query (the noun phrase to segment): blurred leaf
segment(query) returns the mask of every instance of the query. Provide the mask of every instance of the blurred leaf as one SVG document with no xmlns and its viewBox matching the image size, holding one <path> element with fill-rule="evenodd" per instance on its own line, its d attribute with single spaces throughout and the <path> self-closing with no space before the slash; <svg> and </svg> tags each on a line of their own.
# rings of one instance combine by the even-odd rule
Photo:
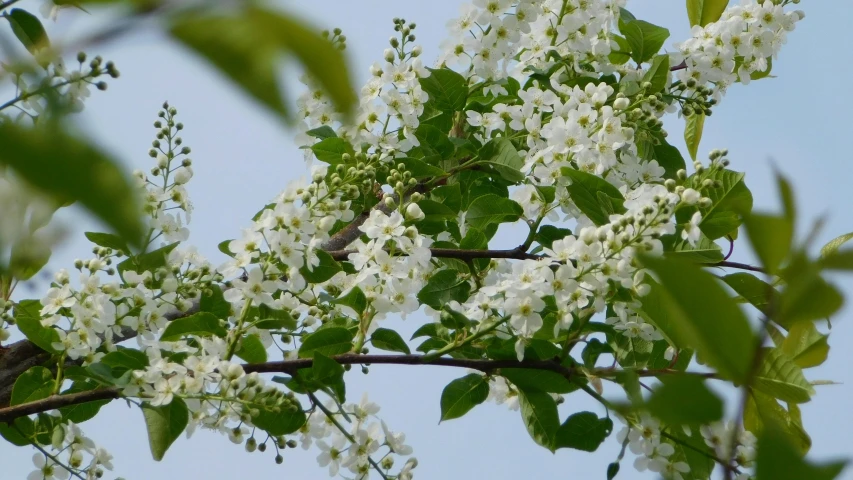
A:
<svg viewBox="0 0 853 480">
<path fill-rule="evenodd" d="M 761 436 L 766 424 L 776 425 L 801 454 L 805 454 L 810 449 L 811 439 L 802 426 L 801 422 L 795 418 L 773 398 L 758 391 L 750 389 L 745 406 L 743 418 L 744 428 L 757 436 Z"/>
<path fill-rule="evenodd" d="M 789 254 L 793 238 L 793 225 L 786 217 L 758 214 L 751 214 L 744 217 L 744 223 L 751 245 L 767 271 L 771 274 L 776 274 L 781 263 Z"/>
<path fill-rule="evenodd" d="M 50 42 L 43 26 L 38 18 L 34 15 L 24 10 L 17 8 L 13 8 L 4 15 L 8 21 L 13 32 L 20 42 L 30 53 L 35 55 L 38 51 L 50 46 Z"/>
<path fill-rule="evenodd" d="M 519 389 L 529 393 L 534 391 L 565 394 L 577 390 L 578 387 L 559 373 L 545 370 L 538 370 L 518 368 L 502 368 L 499 373 L 505 377 Z"/>
<path fill-rule="evenodd" d="M 0 123 L 0 164 L 9 165 L 23 179 L 46 195 L 61 203 L 77 200 L 92 213 L 110 226 L 129 243 L 139 245 L 144 234 L 137 194 L 138 190 L 118 166 L 106 155 L 91 145 L 57 128 L 25 128 L 10 122 Z"/>
<path fill-rule="evenodd" d="M 852 239 L 853 239 L 853 232 L 836 237 L 821 248 L 821 256 L 825 257 L 829 256 L 839 250 L 840 247 Z"/>
<path fill-rule="evenodd" d="M 99 246 L 109 248 L 129 256 L 131 252 L 125 240 L 119 236 L 109 233 L 89 232 L 85 232 L 86 239 Z"/>
<path fill-rule="evenodd" d="M 440 403 L 441 407 L 441 421 L 453 419 L 461 417 L 474 407 L 484 402 L 488 396 L 489 390 L 488 380 L 482 375 L 473 373 L 452 381 L 443 390 Z"/>
<path fill-rule="evenodd" d="M 846 465 L 846 461 L 834 462 L 821 465 L 814 465 L 805 461 L 802 456 L 786 437 L 782 435 L 778 426 L 772 424 L 763 430 L 758 440 L 758 449 L 756 459 L 756 480 L 833 480 L 839 475 Z"/>
<path fill-rule="evenodd" d="M 730 0 L 687 0 L 687 11 L 689 20 L 691 26 L 705 26 L 710 23 L 713 23 L 719 20 Z"/>
<path fill-rule="evenodd" d="M 691 157 L 695 161 L 697 157 L 698 149 L 702 137 L 704 125 L 705 117 L 704 113 L 699 113 L 697 112 L 687 117 L 684 135 L 684 139 Z"/>
<path fill-rule="evenodd" d="M 563 448 L 571 448 L 588 452 L 595 452 L 601 444 L 611 434 L 613 427 L 613 421 L 609 418 L 600 418 L 593 412 L 584 411 L 572 414 L 566 420 L 557 430 L 554 445 L 554 449 Z"/>
<path fill-rule="evenodd" d="M 647 404 L 650 413 L 668 425 L 695 425 L 714 422 L 721 419 L 723 415 L 723 401 L 707 387 L 701 377 L 694 375 L 663 375 L 659 377 L 661 385 L 653 391 L 652 395 Z"/>
<path fill-rule="evenodd" d="M 746 301 L 754 306 L 763 313 L 767 314 L 770 310 L 771 306 L 778 304 L 779 293 L 774 287 L 750 273 L 742 272 L 726 275 L 721 279 Z"/>
<path fill-rule="evenodd" d="M 781 295 L 777 314 L 773 318 L 778 324 L 788 329 L 798 322 L 828 318 L 842 307 L 844 298 L 837 288 L 830 284 L 820 276 L 819 265 L 812 263 L 801 253 L 794 256 L 789 265 L 781 275 L 787 281 L 787 286 Z"/>
<path fill-rule="evenodd" d="M 723 377 L 741 383 L 746 380 L 752 360 L 755 337 L 745 316 L 738 306 L 710 274 L 687 262 L 670 258 L 659 258 L 644 256 L 642 262 L 658 276 L 664 289 L 660 299 L 661 308 L 666 314 L 664 327 L 660 321 L 655 322 L 681 347 L 692 347 L 710 365 L 717 369 Z"/>
<path fill-rule="evenodd" d="M 158 461 L 162 460 L 167 450 L 185 429 L 189 419 L 188 410 L 184 402 L 178 397 L 174 397 L 170 403 L 166 405 L 154 407 L 144 402 L 141 407 L 145 420 L 149 441 L 150 450 L 154 459 Z"/>
</svg>

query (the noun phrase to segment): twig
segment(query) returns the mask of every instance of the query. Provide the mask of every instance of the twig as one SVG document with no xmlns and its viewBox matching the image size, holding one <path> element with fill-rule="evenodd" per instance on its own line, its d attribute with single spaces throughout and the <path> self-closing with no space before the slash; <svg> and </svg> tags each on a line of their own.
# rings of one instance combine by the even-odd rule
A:
<svg viewBox="0 0 853 480">
<path fill-rule="evenodd" d="M 756 272 L 763 273 L 768 273 L 760 267 L 738 262 L 726 261 L 725 260 L 716 263 L 703 265 L 709 267 L 711 267 L 737 268 L 738 269 Z"/>
</svg>

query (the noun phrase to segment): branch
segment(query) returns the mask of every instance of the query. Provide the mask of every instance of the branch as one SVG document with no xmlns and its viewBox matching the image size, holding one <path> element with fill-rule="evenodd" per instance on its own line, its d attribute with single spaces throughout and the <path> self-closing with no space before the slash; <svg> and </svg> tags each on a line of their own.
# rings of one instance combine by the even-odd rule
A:
<svg viewBox="0 0 853 480">
<path fill-rule="evenodd" d="M 677 65 L 670 68 L 670 71 L 676 71 L 686 69 L 687 67 L 686 61 L 682 61 L 681 63 Z"/>
<path fill-rule="evenodd" d="M 768 273 L 760 267 L 738 262 L 726 261 L 721 261 L 716 263 L 704 265 L 708 267 L 713 267 L 734 268 L 756 272 L 763 273 Z"/>
<path fill-rule="evenodd" d="M 503 368 L 510 368 L 553 371 L 569 379 L 574 377 L 578 369 L 562 365 L 556 360 L 537 360 L 527 359 L 520 361 L 513 359 L 500 360 L 453 358 L 447 357 L 431 358 L 426 355 L 364 355 L 348 353 L 331 357 L 336 362 L 343 365 L 352 364 L 418 365 L 441 366 L 473 369 L 486 373 L 494 373 Z M 43 412 L 72 405 L 107 399 L 115 399 L 120 397 L 120 389 L 114 387 L 63 395 L 55 395 L 36 401 L 0 409 L 0 422 L 8 422 L 22 416 Z M 313 358 L 300 359 L 241 365 L 246 373 L 280 373 L 295 374 L 299 369 L 310 368 L 313 364 Z M 666 375 L 698 375 L 711 379 L 715 374 L 702 372 L 681 372 L 669 369 L 640 370 L 636 373 L 642 377 Z M 612 368 L 591 370 L 592 375 L 601 377 L 616 376 L 620 371 Z"/>
<path fill-rule="evenodd" d="M 497 258 L 522 260 L 529 259 L 537 260 L 544 257 L 528 253 L 523 248 L 518 248 L 507 250 L 476 250 L 443 248 L 429 248 L 432 256 L 438 258 L 450 258 L 464 260 L 480 259 L 485 258 L 490 259 Z M 349 255 L 358 252 L 357 250 L 333 250 L 328 252 L 336 261 L 347 260 Z"/>
</svg>

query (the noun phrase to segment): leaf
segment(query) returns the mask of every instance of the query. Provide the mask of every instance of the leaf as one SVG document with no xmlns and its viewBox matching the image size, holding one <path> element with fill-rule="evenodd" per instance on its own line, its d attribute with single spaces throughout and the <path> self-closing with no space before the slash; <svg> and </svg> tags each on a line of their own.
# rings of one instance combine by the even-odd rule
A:
<svg viewBox="0 0 853 480">
<path fill-rule="evenodd" d="M 550 225 L 542 225 L 539 229 L 534 238 L 535 241 L 547 248 L 551 248 L 554 241 L 563 239 L 572 234 L 571 230 Z"/>
<path fill-rule="evenodd" d="M 399 334 L 394 330 L 383 328 L 378 328 L 371 336 L 371 343 L 377 348 L 384 350 L 400 352 L 406 354 L 410 354 L 411 352 L 410 348 Z"/>
<path fill-rule="evenodd" d="M 661 91 L 666 87 L 670 72 L 670 58 L 668 54 L 664 54 L 655 56 L 651 63 L 651 65 L 643 77 L 643 82 L 649 82 L 652 84 L 651 88 L 646 91 L 646 94 L 653 94 Z"/>
<path fill-rule="evenodd" d="M 305 423 L 307 418 L 303 410 L 297 403 L 296 408 L 292 409 L 282 408 L 278 411 L 272 411 L 264 409 L 259 409 L 259 414 L 252 417 L 252 424 L 261 429 L 274 436 L 286 435 L 298 431 Z"/>
<path fill-rule="evenodd" d="M 510 140 L 502 137 L 491 140 L 480 149 L 479 154 L 480 160 L 476 163 L 490 165 L 506 180 L 513 183 L 517 183 L 523 180 L 526 176 L 521 172 L 524 162 Z"/>
<path fill-rule="evenodd" d="M 743 416 L 744 428 L 757 436 L 761 435 L 767 425 L 775 425 L 796 448 L 801 454 L 805 454 L 810 449 L 811 439 L 802 426 L 801 422 L 795 418 L 773 398 L 750 388 Z"/>
<path fill-rule="evenodd" d="M 461 275 L 455 270 L 446 269 L 438 272 L 432 275 L 425 286 L 421 289 L 417 295 L 418 300 L 423 304 L 427 305 L 439 311 L 443 305 L 453 300 L 455 300 L 461 303 L 467 300 L 471 289 L 471 285 L 465 276 Z"/>
<path fill-rule="evenodd" d="M 816 274 L 805 271 L 803 275 L 794 278 L 786 274 L 785 278 L 788 282 L 787 288 L 783 291 L 780 299 L 778 313 L 773 319 L 786 329 L 791 327 L 798 322 L 827 318 L 840 309 L 843 304 L 844 298 L 837 288 Z"/>
<path fill-rule="evenodd" d="M 230 302 L 225 300 L 221 288 L 217 285 L 211 285 L 209 294 L 203 292 L 200 301 L 200 311 L 205 312 L 209 312 L 219 319 L 227 319 L 232 315 Z"/>
<path fill-rule="evenodd" d="M 448 134 L 433 125 L 425 124 L 421 124 L 414 134 L 421 144 L 420 148 L 431 155 L 436 155 L 442 159 L 447 159 L 451 157 L 455 149 L 454 145 L 449 139 Z"/>
<path fill-rule="evenodd" d="M 344 305 L 353 309 L 359 316 L 363 314 L 367 306 L 367 298 L 359 287 L 355 286 L 347 294 L 337 299 L 333 300 L 333 304 Z"/>
<path fill-rule="evenodd" d="M 328 163 L 333 166 L 344 163 L 343 154 L 354 155 L 354 150 L 351 144 L 346 139 L 335 137 L 328 137 L 312 145 L 310 148 L 318 160 L 324 162 Z"/>
<path fill-rule="evenodd" d="M 758 214 L 749 214 L 744 219 L 744 223 L 751 245 L 767 271 L 773 275 L 777 272 L 780 264 L 789 254 L 793 238 L 793 231 L 794 227 L 790 220 L 784 217 Z"/>
<path fill-rule="evenodd" d="M 314 379 L 326 385 L 330 385 L 342 381 L 345 370 L 343 366 L 327 356 L 324 355 L 318 351 L 314 351 L 312 367 L 311 368 Z"/>
<path fill-rule="evenodd" d="M 699 25 L 703 27 L 708 24 L 713 23 L 719 20 L 730 0 L 687 0 L 687 9 L 689 21 L 691 26 Z"/>
<path fill-rule="evenodd" d="M 261 341 L 259 336 L 255 334 L 250 334 L 243 337 L 239 348 L 236 352 L 235 355 L 250 364 L 266 363 L 267 359 L 267 354 L 266 349 Z"/>
<path fill-rule="evenodd" d="M 668 256 L 680 258 L 695 263 L 713 264 L 722 261 L 724 258 L 720 246 L 702 234 L 694 247 L 686 240 L 679 240 L 674 234 L 664 238 L 664 240 L 669 239 L 674 242 L 671 246 L 665 246 L 665 251 Z"/>
<path fill-rule="evenodd" d="M 0 127 L 0 163 L 10 166 L 24 180 L 61 204 L 74 201 L 79 202 L 98 218 L 106 223 L 131 244 L 139 245 L 142 239 L 143 227 L 137 195 L 138 190 L 126 175 L 110 157 L 95 147 L 56 128 L 24 128 L 12 122 L 4 122 Z"/>
<path fill-rule="evenodd" d="M 652 58 L 659 51 L 670 34 L 669 30 L 641 20 L 634 20 L 626 22 L 620 26 L 620 30 L 631 47 L 631 57 L 639 64 L 644 62 Z"/>
<path fill-rule="evenodd" d="M 695 161 L 697 157 L 698 148 L 701 141 L 705 118 L 704 113 L 695 113 L 687 117 L 684 135 L 684 139 L 692 159 Z"/>
<path fill-rule="evenodd" d="M 220 337 L 225 337 L 227 333 L 226 329 L 220 325 L 220 320 L 214 315 L 208 312 L 200 312 L 189 316 L 174 320 L 169 323 L 164 330 L 159 341 L 173 341 L 178 340 L 187 335 L 207 336 L 214 335 Z"/>
<path fill-rule="evenodd" d="M 45 327 L 41 324 L 41 316 L 40 311 L 42 306 L 39 300 L 23 300 L 15 304 L 15 320 L 18 328 L 25 337 L 34 344 L 43 350 L 49 353 L 58 353 L 51 344 L 60 342 L 59 335 L 55 328 Z"/>
<path fill-rule="evenodd" d="M 54 386 L 55 380 L 52 374 L 47 368 L 40 366 L 35 366 L 30 368 L 18 376 L 14 383 L 9 405 L 13 406 L 32 402 L 46 398 L 52 394 Z"/>
<path fill-rule="evenodd" d="M 63 419 L 71 421 L 78 424 L 86 421 L 96 416 L 102 406 L 107 404 L 111 400 L 97 400 L 68 406 L 59 409 Z M 90 381 L 77 381 L 73 383 L 71 387 L 62 392 L 62 395 L 66 395 L 81 392 L 94 390 L 101 385 L 97 382 L 89 380 Z"/>
<path fill-rule="evenodd" d="M 753 383 L 755 389 L 780 400 L 792 403 L 801 403 L 808 402 L 814 393 L 814 389 L 804 376 L 800 368 L 778 348 L 764 348 L 763 353 L 762 363 Z"/>
<path fill-rule="evenodd" d="M 765 314 L 770 311 L 771 305 L 777 304 L 779 296 L 778 292 L 774 287 L 753 275 L 745 272 L 740 272 L 724 276 L 721 279 L 746 301 L 753 305 L 760 311 Z"/>
<path fill-rule="evenodd" d="M 440 401 L 441 411 L 441 421 L 460 418 L 477 405 L 483 403 L 488 396 L 489 391 L 488 380 L 482 375 L 473 373 L 451 381 L 443 390 Z"/>
<path fill-rule="evenodd" d="M 519 389 L 528 392 L 544 392 L 564 394 L 577 390 L 578 387 L 559 373 L 545 370 L 537 370 L 518 368 L 502 368 L 499 373 L 506 378 Z"/>
<path fill-rule="evenodd" d="M 429 100 L 436 109 L 446 113 L 462 111 L 465 107 L 468 91 L 467 80 L 460 74 L 448 68 L 443 68 L 439 69 L 427 69 L 431 72 L 429 77 L 419 79 L 421 87 L 429 96 Z"/>
<path fill-rule="evenodd" d="M 38 18 L 34 15 L 24 10 L 18 8 L 14 8 L 4 15 L 8 21 L 13 32 L 20 42 L 30 53 L 34 55 L 44 48 L 50 46 L 50 42 L 43 26 Z"/>
<path fill-rule="evenodd" d="M 551 394 L 538 391 L 520 391 L 518 395 L 522 419 L 530 435 L 536 443 L 552 451 L 556 449 L 556 442 L 557 432 L 560 426 L 556 403 Z"/>
<path fill-rule="evenodd" d="M 678 170 L 686 168 L 686 163 L 680 151 L 675 147 L 671 145 L 662 139 L 659 144 L 654 144 L 654 158 L 665 171 L 664 177 L 668 179 L 675 179 Z"/>
<path fill-rule="evenodd" d="M 669 458 L 673 461 L 682 461 L 688 464 L 690 468 L 690 477 L 697 479 L 710 479 L 715 465 L 713 460 L 709 457 L 713 452 L 706 445 L 699 428 L 691 428 L 689 436 L 682 428 L 673 428 L 670 433 L 679 441 L 673 441 L 672 444 L 675 450 L 674 454 Z"/>
<path fill-rule="evenodd" d="M 300 267 L 300 272 L 307 282 L 316 284 L 325 282 L 330 279 L 336 274 L 342 270 L 340 264 L 329 254 L 322 250 L 316 249 L 312 252 L 319 258 L 319 264 L 314 266 L 310 271 L 307 266 Z"/>
<path fill-rule="evenodd" d="M 827 257 L 839 250 L 840 247 L 852 239 L 853 239 L 853 232 L 836 237 L 832 240 L 826 244 L 821 248 L 821 257 Z"/>
<path fill-rule="evenodd" d="M 348 329 L 340 327 L 332 327 L 319 330 L 303 338 L 303 342 L 299 350 L 298 354 L 300 358 L 313 358 L 315 352 L 318 352 L 329 357 L 349 352 L 352 348 L 353 335 Z"/>
<path fill-rule="evenodd" d="M 353 88 L 344 56 L 340 49 L 327 39 L 322 37 L 316 30 L 307 26 L 305 21 L 271 10 L 251 6 L 248 10 L 248 17 L 254 25 L 260 28 L 269 35 L 272 43 L 297 58 L 311 76 L 327 93 L 338 110 L 346 115 L 351 114 L 356 105 L 357 97 Z"/>
<path fill-rule="evenodd" d="M 288 311 L 273 309 L 264 304 L 258 306 L 257 321 L 253 322 L 255 327 L 264 330 L 278 330 L 282 329 L 289 330 L 295 330 L 297 327 L 297 322 Z"/>
<path fill-rule="evenodd" d="M 109 366 L 114 370 L 118 369 L 129 370 L 144 370 L 149 364 L 148 356 L 142 351 L 128 348 L 120 348 L 115 351 L 108 353 L 101 358 L 100 362 Z"/>
<path fill-rule="evenodd" d="M 611 434 L 613 427 L 613 421 L 609 418 L 600 418 L 593 412 L 584 411 L 570 415 L 566 420 L 559 428 L 556 433 L 554 448 L 571 448 L 588 452 L 595 452 L 601 444 Z"/>
<path fill-rule="evenodd" d="M 791 327 L 787 336 L 783 342 L 781 348 L 782 352 L 794 361 L 795 364 L 802 368 L 807 368 L 819 366 L 827 359 L 830 347 L 827 342 L 828 336 L 819 332 L 813 323 L 809 322 L 798 322 Z"/>
<path fill-rule="evenodd" d="M 693 375 L 671 375 L 658 377 L 662 385 L 655 389 L 647 404 L 650 413 L 668 425 L 695 425 L 714 422 L 722 418 L 723 414 L 723 401 L 708 388 L 701 377 Z"/>
<path fill-rule="evenodd" d="M 482 231 L 491 225 L 507 222 L 514 222 L 518 220 L 523 213 L 521 206 L 516 202 L 507 198 L 499 196 L 495 194 L 487 194 L 478 197 L 472 201 L 468 208 L 465 218 L 466 222 L 472 227 Z"/>
<path fill-rule="evenodd" d="M 148 435 L 150 448 L 153 458 L 157 461 L 161 461 L 167 450 L 185 429 L 189 419 L 188 410 L 184 402 L 178 397 L 174 397 L 169 404 L 155 407 L 143 402 L 141 409 L 145 420 Z"/>
<path fill-rule="evenodd" d="M 34 435 L 34 429 L 33 420 L 25 416 L 16 418 L 12 421 L 12 425 L 0 421 L 0 435 L 6 440 L 13 445 L 30 447 L 31 443 L 29 439 Z"/>
<path fill-rule="evenodd" d="M 110 248 L 123 253 L 129 256 L 131 253 L 126 241 L 118 235 L 107 233 L 89 232 L 85 232 L 85 237 L 93 243 L 102 247 Z"/>
<path fill-rule="evenodd" d="M 326 125 L 322 125 L 322 126 L 306 131 L 306 134 L 315 138 L 322 140 L 327 138 L 338 137 L 334 130 L 330 126 Z"/>
<path fill-rule="evenodd" d="M 661 308 L 667 316 L 654 319 L 656 324 L 680 347 L 692 347 L 710 365 L 717 369 L 722 376 L 733 381 L 743 383 L 747 377 L 750 368 L 755 341 L 755 337 L 743 312 L 711 275 L 684 261 L 670 258 L 657 258 L 644 256 L 642 262 L 659 277 L 663 290 L 660 297 Z"/>
<path fill-rule="evenodd" d="M 30 279 L 42 269 L 48 262 L 52 253 L 49 245 L 39 241 L 22 240 L 17 242 L 12 246 L 8 269 L 12 277 L 19 281 L 25 281 Z"/>
<path fill-rule="evenodd" d="M 122 274 L 128 270 L 137 272 L 156 271 L 158 268 L 167 266 L 167 260 L 170 252 L 178 246 L 179 241 L 150 252 L 131 257 L 123 261 L 117 265 L 117 270 Z"/>
<path fill-rule="evenodd" d="M 792 443 L 782 434 L 779 427 L 771 424 L 763 430 L 758 440 L 758 449 L 756 457 L 756 480 L 833 480 L 839 475 L 846 465 L 847 461 L 841 461 L 819 465 L 815 465 L 805 461 Z"/>
<path fill-rule="evenodd" d="M 560 170 L 564 176 L 569 178 L 572 183 L 566 187 L 570 196 L 577 207 L 597 225 L 604 225 L 609 223 L 609 213 L 603 210 L 597 194 L 602 193 L 612 200 L 611 205 L 615 213 L 622 213 L 626 211 L 623 206 L 624 198 L 617 188 L 602 178 L 582 171 L 565 167 Z"/>
<path fill-rule="evenodd" d="M 394 163 L 401 163 L 405 165 L 406 171 L 410 172 L 412 176 L 417 179 L 424 178 L 442 176 L 446 175 L 446 172 L 440 168 L 418 159 L 405 157 L 407 158 L 398 158 L 394 159 Z"/>
<path fill-rule="evenodd" d="M 741 215 L 751 211 L 753 203 L 752 194 L 743 182 L 744 174 L 727 170 L 718 170 L 709 178 L 721 182 L 721 187 L 708 189 L 705 195 L 713 201 L 710 209 L 704 211 L 700 229 L 709 239 L 714 240 L 736 231 L 741 222 Z"/>
</svg>

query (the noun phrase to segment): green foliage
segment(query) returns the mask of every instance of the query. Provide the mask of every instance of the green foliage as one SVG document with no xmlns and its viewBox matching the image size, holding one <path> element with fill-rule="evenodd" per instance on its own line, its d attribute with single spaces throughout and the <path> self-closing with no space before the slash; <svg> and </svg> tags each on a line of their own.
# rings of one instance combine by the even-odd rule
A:
<svg viewBox="0 0 853 480">
<path fill-rule="evenodd" d="M 622 213 L 626 211 L 623 206 L 624 198 L 619 190 L 601 177 L 578 170 L 564 167 L 560 171 L 572 181 L 567 187 L 570 196 L 580 210 L 586 215 L 597 225 L 603 225 L 609 223 L 609 215 L 613 213 Z"/>
<path fill-rule="evenodd" d="M 759 437 L 756 464 L 756 480 L 799 480 L 803 479 L 816 480 L 834 480 L 846 466 L 846 462 L 834 462 L 821 465 L 814 465 L 804 460 L 797 450 L 779 430 L 774 424 L 770 428 L 766 428 Z"/>
<path fill-rule="evenodd" d="M 111 158 L 94 146 L 65 132 L 56 125 L 26 129 L 11 122 L 5 122 L 0 125 L 0 142 L 4 147 L 0 152 L 0 164 L 8 165 L 23 179 L 59 204 L 78 202 L 117 232 L 128 243 L 138 246 L 142 242 L 143 228 L 136 190 L 130 180 Z"/>
<path fill-rule="evenodd" d="M 639 64 L 648 61 L 659 51 L 670 34 L 668 29 L 640 20 L 631 20 L 623 23 L 620 18 L 620 31 L 625 37 L 631 48 L 631 58 Z"/>
<path fill-rule="evenodd" d="M 600 418 L 593 412 L 584 411 L 575 413 L 569 416 L 557 430 L 555 440 L 555 449 L 560 448 L 570 448 L 590 452 L 596 451 L 601 444 L 611 434 L 613 427 L 613 421 L 609 418 Z"/>
<path fill-rule="evenodd" d="M 348 329 L 340 327 L 331 327 L 318 330 L 310 335 L 303 337 L 303 341 L 298 353 L 300 358 L 313 358 L 316 352 L 330 357 L 332 356 L 349 352 L 352 348 L 353 335 Z"/>
<path fill-rule="evenodd" d="M 85 232 L 85 235 L 88 240 L 97 245 L 115 250 L 129 256 L 131 253 L 126 241 L 120 236 L 108 233 L 89 232 Z"/>
<path fill-rule="evenodd" d="M 440 271 L 434 274 L 420 291 L 417 296 L 418 300 L 423 304 L 428 305 L 437 310 L 441 310 L 442 306 L 452 300 L 463 302 L 468 298 L 471 290 L 471 285 L 465 276 L 459 274 L 457 271 L 448 269 Z"/>
<path fill-rule="evenodd" d="M 693 375 L 673 375 L 671 376 L 660 376 L 661 386 L 654 391 L 647 405 L 650 413 L 665 423 L 671 425 L 696 425 L 713 422 L 721 419 L 723 415 L 723 403 L 721 399 L 708 389 L 701 377 Z"/>
<path fill-rule="evenodd" d="M 341 265 L 330 255 L 324 251 L 319 250 L 314 251 L 319 261 L 318 265 L 313 265 L 310 269 L 307 265 L 300 268 L 300 272 L 307 282 L 314 283 L 321 283 L 330 279 L 336 274 L 342 270 Z"/>
<path fill-rule="evenodd" d="M 19 329 L 26 337 L 31 342 L 46 352 L 53 353 L 57 352 L 51 344 L 60 342 L 59 334 L 54 328 L 44 327 L 41 323 L 41 318 L 40 311 L 42 306 L 39 300 L 22 300 L 16 304 L 15 311 L 15 320 Z"/>
<path fill-rule="evenodd" d="M 40 366 L 35 366 L 27 370 L 18 377 L 14 384 L 10 400 L 10 405 L 18 405 L 32 402 L 43 399 L 51 395 L 53 392 L 55 380 L 52 374 L 47 368 Z"/>
<path fill-rule="evenodd" d="M 59 409 L 63 419 L 66 419 L 77 424 L 84 422 L 96 416 L 100 409 L 110 401 L 108 400 L 99 400 L 67 406 Z M 68 389 L 61 392 L 62 395 L 77 393 L 94 390 L 100 386 L 100 383 L 90 380 L 75 381 Z"/>
<path fill-rule="evenodd" d="M 429 101 L 433 107 L 442 112 L 449 113 L 461 111 L 465 108 L 468 91 L 467 82 L 463 76 L 447 68 L 429 69 L 430 73 L 428 77 L 419 79 L 422 89 L 430 96 Z"/>
<path fill-rule="evenodd" d="M 158 461 L 162 460 L 167 450 L 185 429 L 189 419 L 188 410 L 182 399 L 175 397 L 169 404 L 155 407 L 146 403 L 141 406 L 148 434 L 150 450 L 154 459 Z"/>
<path fill-rule="evenodd" d="M 809 401 L 814 390 L 810 383 L 806 380 L 799 366 L 779 349 L 765 347 L 762 351 L 762 360 L 760 368 L 753 382 L 755 389 L 780 400 L 793 403 L 801 403 Z"/>
<path fill-rule="evenodd" d="M 489 390 L 488 380 L 483 376 L 479 374 L 472 373 L 458 379 L 454 380 L 447 385 L 442 392 L 440 404 L 441 408 L 441 421 L 453 419 L 461 417 L 477 405 L 483 403 L 488 396 Z"/>
<path fill-rule="evenodd" d="M 705 117 L 704 113 L 699 113 L 697 112 L 687 118 L 684 133 L 684 139 L 691 157 L 694 160 L 696 160 L 699 146 L 702 136 L 704 127 Z"/>
<path fill-rule="evenodd" d="M 225 337 L 227 332 L 216 316 L 208 312 L 201 312 L 171 321 L 164 330 L 160 339 L 162 341 L 173 341 L 178 340 L 188 335 Z"/>
<path fill-rule="evenodd" d="M 557 448 L 557 433 L 560 426 L 556 403 L 551 394 L 537 390 L 525 391 L 521 390 L 518 395 L 522 419 L 532 439 L 538 444 L 553 451 Z"/>
<path fill-rule="evenodd" d="M 241 340 L 239 348 L 235 353 L 236 356 L 251 364 L 265 363 L 267 360 L 267 354 L 266 349 L 262 343 L 260 337 L 255 334 L 244 335 Z"/>
<path fill-rule="evenodd" d="M 691 27 L 696 25 L 703 26 L 713 23 L 720 19 L 721 15 L 728 5 L 729 0 L 687 0 L 687 12 Z"/>
<path fill-rule="evenodd" d="M 50 42 L 43 26 L 38 18 L 34 15 L 24 10 L 17 8 L 13 8 L 4 16 L 9 23 L 12 30 L 15 35 L 21 43 L 30 53 L 35 54 L 43 49 L 50 46 Z"/>
<path fill-rule="evenodd" d="M 720 188 L 712 188 L 707 191 L 706 196 L 711 199 L 712 203 L 711 207 L 702 211 L 702 221 L 699 229 L 711 240 L 715 240 L 729 234 L 735 233 L 740 225 L 742 214 L 752 211 L 753 199 L 751 193 L 744 183 L 744 174 L 727 170 L 717 169 L 706 178 L 720 182 Z"/>
<path fill-rule="evenodd" d="M 384 350 L 399 352 L 406 354 L 410 354 L 411 350 L 402 337 L 396 331 L 384 328 L 378 328 L 371 336 L 371 343 L 377 348 Z"/>
<path fill-rule="evenodd" d="M 491 140 L 482 147 L 479 151 L 477 164 L 485 165 L 491 167 L 504 179 L 512 183 L 517 183 L 524 179 L 525 175 L 520 170 L 523 165 L 523 159 L 518 153 L 512 142 L 504 138 L 497 138 Z"/>
<path fill-rule="evenodd" d="M 523 210 L 519 204 L 513 200 L 493 194 L 487 194 L 478 197 L 472 201 L 468 208 L 465 220 L 472 227 L 482 231 L 492 225 L 508 222 L 513 222 L 518 220 L 523 213 Z"/>
</svg>

